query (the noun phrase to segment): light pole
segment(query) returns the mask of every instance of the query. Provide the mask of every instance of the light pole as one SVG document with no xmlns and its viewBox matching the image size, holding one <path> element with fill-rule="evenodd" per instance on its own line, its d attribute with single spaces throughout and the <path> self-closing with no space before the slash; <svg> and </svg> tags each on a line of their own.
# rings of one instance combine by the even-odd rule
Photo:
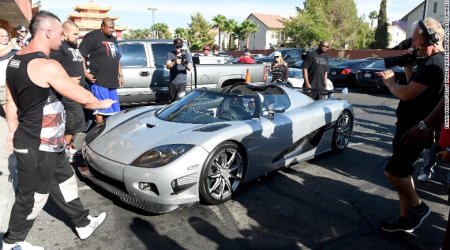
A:
<svg viewBox="0 0 450 250">
<path fill-rule="evenodd" d="M 152 11 L 152 28 L 151 26 L 152 30 L 152 38 L 155 38 L 155 34 L 153 28 L 154 30 L 154 12 L 158 10 L 155 8 L 148 8 L 148 10 Z"/>
</svg>

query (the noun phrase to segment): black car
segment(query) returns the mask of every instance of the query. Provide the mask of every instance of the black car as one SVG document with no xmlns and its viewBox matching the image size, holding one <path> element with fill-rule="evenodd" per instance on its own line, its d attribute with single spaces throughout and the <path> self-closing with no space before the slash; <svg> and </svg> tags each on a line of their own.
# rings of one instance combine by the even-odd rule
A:
<svg viewBox="0 0 450 250">
<path fill-rule="evenodd" d="M 384 60 L 377 60 L 368 65 L 357 72 L 356 77 L 356 86 L 359 87 L 373 89 L 387 89 L 384 83 L 382 78 L 375 73 L 386 70 L 385 64 Z M 399 66 L 394 67 L 390 68 L 394 73 L 395 77 L 395 81 L 399 84 L 406 84 L 406 76 L 403 68 Z"/>
<path fill-rule="evenodd" d="M 340 86 L 351 87 L 355 86 L 356 73 L 361 69 L 365 67 L 375 61 L 372 59 L 356 59 L 354 60 L 350 60 L 339 63 L 335 65 L 330 65 L 329 68 L 328 78 L 332 81 L 335 86 Z"/>
<path fill-rule="evenodd" d="M 285 61 L 288 65 L 289 67 L 293 67 L 296 62 L 302 60 L 302 58 L 303 48 L 284 48 L 277 50 L 281 53 Z M 255 60 L 260 61 L 266 63 L 272 63 L 274 60 L 273 56 L 275 52 L 274 50 L 269 56 L 256 58 L 258 59 Z"/>
</svg>

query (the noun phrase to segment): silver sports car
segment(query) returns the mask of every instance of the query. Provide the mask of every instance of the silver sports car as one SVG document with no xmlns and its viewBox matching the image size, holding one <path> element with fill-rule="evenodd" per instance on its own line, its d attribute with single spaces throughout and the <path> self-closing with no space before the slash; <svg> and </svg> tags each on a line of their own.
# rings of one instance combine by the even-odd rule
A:
<svg viewBox="0 0 450 250">
<path fill-rule="evenodd" d="M 354 117 L 352 107 L 347 101 L 333 98 L 315 101 L 296 89 L 275 85 L 256 86 L 247 84 L 238 84 L 219 90 L 195 90 L 180 100 L 165 107 L 146 107 L 126 110 L 109 118 L 102 124 L 96 126 L 87 134 L 83 151 L 84 158 L 87 164 L 80 168 L 81 173 L 95 184 L 117 197 L 123 202 L 154 213 L 163 213 L 201 201 L 208 204 L 219 204 L 229 200 L 242 184 L 265 174 L 312 158 L 328 151 L 342 152 L 347 146 L 352 133 Z"/>
</svg>

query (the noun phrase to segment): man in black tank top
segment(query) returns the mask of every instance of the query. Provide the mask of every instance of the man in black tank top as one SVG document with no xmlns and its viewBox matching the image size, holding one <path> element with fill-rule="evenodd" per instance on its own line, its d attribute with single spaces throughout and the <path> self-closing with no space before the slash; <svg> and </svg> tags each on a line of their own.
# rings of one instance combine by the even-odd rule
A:
<svg viewBox="0 0 450 250">
<path fill-rule="evenodd" d="M 66 72 L 58 62 L 47 58 L 51 50 L 57 50 L 61 43 L 62 26 L 59 19 L 53 13 L 41 11 L 34 15 L 30 23 L 30 31 L 33 37 L 32 41 L 12 58 L 8 65 L 6 72 L 7 91 L 6 114 L 9 131 L 7 141 L 9 150 L 13 149 L 17 160 L 17 169 L 19 181 L 19 186 L 11 213 L 9 227 L 3 239 L 3 249 L 44 249 L 25 242 L 27 235 L 40 211 L 44 206 L 49 196 L 69 215 L 80 238 L 85 239 L 105 220 L 106 214 L 102 213 L 97 217 L 89 217 L 89 210 L 84 208 L 78 196 L 78 190 L 75 175 L 64 152 L 65 145 L 64 140 L 65 120 L 64 109 L 60 99 L 61 95 L 71 99 L 89 109 L 108 108 L 114 102 L 110 100 L 99 101 L 88 91 L 83 88 L 73 79 L 68 76 Z"/>
</svg>

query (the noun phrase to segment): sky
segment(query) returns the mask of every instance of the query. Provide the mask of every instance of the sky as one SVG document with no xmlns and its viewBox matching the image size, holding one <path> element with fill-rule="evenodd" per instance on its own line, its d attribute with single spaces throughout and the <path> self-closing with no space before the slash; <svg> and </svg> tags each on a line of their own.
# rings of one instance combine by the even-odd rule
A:
<svg viewBox="0 0 450 250">
<path fill-rule="evenodd" d="M 154 23 L 166 23 L 173 30 L 178 27 L 187 28 L 191 20 L 191 15 L 197 12 L 201 13 L 207 21 L 211 22 L 212 18 L 218 14 L 222 14 L 229 18 L 233 18 L 239 22 L 244 21 L 250 13 L 272 14 L 287 17 L 295 15 L 295 6 L 303 6 L 303 0 L 209 0 L 182 0 L 161 1 L 139 0 L 94 0 L 95 3 L 101 6 L 111 6 L 110 15 L 120 16 L 115 25 L 126 26 L 131 29 L 144 28 L 148 28 L 153 24 L 152 15 L 152 11 L 148 8 L 155 8 L 154 15 Z M 84 4 L 90 2 L 87 0 L 40 0 L 42 10 L 50 11 L 59 16 L 62 20 L 66 20 L 67 16 L 73 12 L 73 7 L 78 4 Z M 400 19 L 424 0 L 387 0 L 387 11 L 388 21 L 391 22 Z M 381 0 L 355 0 L 358 16 L 365 15 L 366 19 L 371 11 L 379 11 Z"/>
</svg>

